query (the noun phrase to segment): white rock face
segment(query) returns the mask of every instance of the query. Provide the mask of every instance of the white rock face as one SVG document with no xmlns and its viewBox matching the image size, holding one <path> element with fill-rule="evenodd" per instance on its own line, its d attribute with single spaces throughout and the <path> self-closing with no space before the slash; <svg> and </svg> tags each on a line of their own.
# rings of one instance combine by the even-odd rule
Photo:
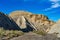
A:
<svg viewBox="0 0 60 40">
<path fill-rule="evenodd" d="M 26 28 L 26 21 L 24 17 L 22 16 L 20 16 L 17 20 L 16 22 L 19 27 L 20 25 L 21 30 L 22 29 Z"/>
<path fill-rule="evenodd" d="M 54 33 L 55 34 L 59 37 L 60 37 L 60 19 L 57 23 L 52 26 L 48 33 L 50 34 Z"/>
</svg>

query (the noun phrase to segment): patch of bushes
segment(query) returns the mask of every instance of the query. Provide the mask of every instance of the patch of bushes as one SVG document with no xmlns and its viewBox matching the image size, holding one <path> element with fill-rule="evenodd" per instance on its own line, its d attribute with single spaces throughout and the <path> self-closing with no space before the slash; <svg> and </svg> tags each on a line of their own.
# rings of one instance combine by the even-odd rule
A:
<svg viewBox="0 0 60 40">
<path fill-rule="evenodd" d="M 33 32 L 40 35 L 44 35 L 42 36 L 46 35 L 46 32 L 44 31 L 39 30 L 37 31 L 34 30 Z"/>
<path fill-rule="evenodd" d="M 0 28 L 0 37 L 5 37 L 9 38 L 16 37 L 20 36 L 24 34 L 22 31 L 14 30 L 5 30 L 2 28 Z"/>
</svg>

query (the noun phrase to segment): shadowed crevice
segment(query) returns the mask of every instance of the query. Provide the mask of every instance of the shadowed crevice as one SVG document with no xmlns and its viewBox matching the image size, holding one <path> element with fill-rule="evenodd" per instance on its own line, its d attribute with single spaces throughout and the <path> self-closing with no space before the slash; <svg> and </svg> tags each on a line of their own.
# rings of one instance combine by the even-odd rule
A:
<svg viewBox="0 0 60 40">
<path fill-rule="evenodd" d="M 28 20 L 25 18 L 26 22 L 26 26 L 28 26 L 24 29 L 20 29 L 24 32 L 29 32 L 34 30 L 34 29 Z"/>
</svg>

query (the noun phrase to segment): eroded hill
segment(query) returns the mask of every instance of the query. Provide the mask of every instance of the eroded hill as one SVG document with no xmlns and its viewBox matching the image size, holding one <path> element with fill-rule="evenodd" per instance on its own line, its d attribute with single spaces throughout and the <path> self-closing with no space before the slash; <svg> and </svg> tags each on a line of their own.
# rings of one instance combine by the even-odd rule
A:
<svg viewBox="0 0 60 40">
<path fill-rule="evenodd" d="M 50 25 L 51 26 L 56 22 L 54 22 L 50 20 L 49 19 L 47 16 L 39 14 L 34 14 L 29 12 L 21 11 L 15 11 L 9 14 L 9 16 L 19 25 L 23 25 L 21 24 L 25 25 L 20 27 L 22 28 L 26 28 L 26 20 L 30 22 L 29 23 L 31 24 L 31 27 L 32 25 L 35 30 L 39 30 L 48 31 L 50 29 Z M 23 16 L 23 17 L 22 18 L 22 16 Z M 24 22 L 23 23 L 23 21 L 24 21 Z M 27 25 L 28 25 L 28 24 L 27 23 Z"/>
</svg>

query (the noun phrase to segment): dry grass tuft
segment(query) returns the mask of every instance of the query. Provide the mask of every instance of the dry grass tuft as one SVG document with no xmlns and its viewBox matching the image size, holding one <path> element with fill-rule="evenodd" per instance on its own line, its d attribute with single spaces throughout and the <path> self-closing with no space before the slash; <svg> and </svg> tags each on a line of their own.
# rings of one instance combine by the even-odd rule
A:
<svg viewBox="0 0 60 40">
<path fill-rule="evenodd" d="M 0 28 L 0 37 L 2 37 L 11 38 L 20 36 L 24 34 L 22 31 L 14 30 L 5 30 L 2 28 Z"/>
<path fill-rule="evenodd" d="M 40 35 L 44 35 L 42 36 L 46 35 L 46 32 L 39 30 L 41 31 L 36 31 L 34 30 L 33 32 Z"/>
</svg>

